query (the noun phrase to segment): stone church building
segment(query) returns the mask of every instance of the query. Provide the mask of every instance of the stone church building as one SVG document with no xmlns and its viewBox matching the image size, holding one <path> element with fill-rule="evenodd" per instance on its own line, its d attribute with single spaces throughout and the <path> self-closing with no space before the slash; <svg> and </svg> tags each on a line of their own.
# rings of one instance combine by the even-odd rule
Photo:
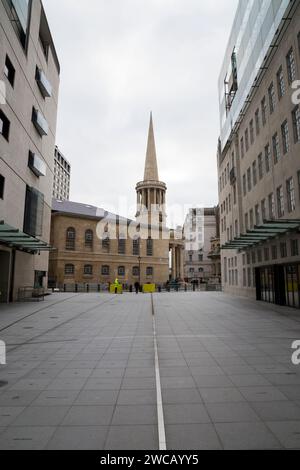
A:
<svg viewBox="0 0 300 470">
<path fill-rule="evenodd" d="M 145 167 L 144 180 L 136 185 L 137 199 L 137 211 L 135 220 L 129 220 L 96 207 L 68 201 L 53 200 L 51 232 L 51 244 L 54 249 L 50 254 L 49 271 L 49 286 L 62 289 L 64 285 L 87 284 L 106 284 L 113 283 L 117 277 L 120 283 L 132 287 L 137 281 L 141 284 L 153 283 L 157 285 L 163 285 L 171 279 L 184 279 L 184 244 L 182 240 L 178 240 L 173 231 L 168 230 L 166 226 L 166 184 L 159 180 L 152 115 L 151 114 Z"/>
</svg>

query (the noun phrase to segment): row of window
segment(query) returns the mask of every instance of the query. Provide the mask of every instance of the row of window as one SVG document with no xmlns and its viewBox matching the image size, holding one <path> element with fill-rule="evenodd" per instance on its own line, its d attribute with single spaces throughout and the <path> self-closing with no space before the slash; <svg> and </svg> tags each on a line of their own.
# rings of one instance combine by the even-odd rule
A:
<svg viewBox="0 0 300 470">
<path fill-rule="evenodd" d="M 261 109 L 258 108 L 255 113 L 255 118 L 251 119 L 249 125 L 245 131 L 244 135 L 240 140 L 240 147 L 241 157 L 243 158 L 255 140 L 255 133 L 257 137 L 260 133 L 261 127 L 261 122 L 263 127 L 266 125 L 268 108 L 271 116 L 275 112 L 276 106 L 276 88 L 273 80 L 268 89 L 268 106 L 266 95 L 261 102 Z M 296 64 L 294 51 L 291 47 L 286 57 L 286 64 L 288 84 L 291 85 L 296 79 Z M 280 101 L 286 93 L 286 86 L 283 66 L 281 66 L 276 74 L 277 94 L 278 101 Z M 300 33 L 298 35 L 298 40 L 299 42 Z"/>
<path fill-rule="evenodd" d="M 68 227 L 66 234 L 66 250 L 71 251 L 75 251 L 76 247 L 76 230 L 72 227 Z M 94 243 L 94 234 L 93 230 L 89 229 L 85 231 L 85 246 L 90 249 L 93 249 Z M 140 256 L 140 240 L 141 239 L 137 238 L 132 241 L 132 256 Z M 126 254 L 126 238 L 118 238 L 118 254 L 122 255 Z M 102 248 L 104 252 L 109 253 L 110 251 L 110 239 L 108 233 L 107 236 L 102 239 Z M 153 241 L 150 237 L 147 241 L 147 256 L 153 256 Z"/>
<path fill-rule="evenodd" d="M 70 276 L 76 275 L 75 274 L 75 265 L 71 264 L 66 264 L 65 267 L 65 275 Z M 86 276 L 93 276 L 94 270 L 94 269 L 93 265 L 85 265 L 83 269 L 83 274 Z M 101 275 L 104 276 L 109 276 L 111 271 L 110 266 L 104 264 L 101 268 Z M 118 270 L 118 276 L 123 278 L 126 274 L 126 270 L 125 266 L 119 266 L 117 272 Z M 135 277 L 139 277 L 140 273 L 140 268 L 138 267 L 133 267 L 132 270 L 132 276 Z M 146 276 L 148 277 L 152 277 L 154 273 L 154 271 L 153 267 L 147 267 L 146 270 Z"/>
</svg>

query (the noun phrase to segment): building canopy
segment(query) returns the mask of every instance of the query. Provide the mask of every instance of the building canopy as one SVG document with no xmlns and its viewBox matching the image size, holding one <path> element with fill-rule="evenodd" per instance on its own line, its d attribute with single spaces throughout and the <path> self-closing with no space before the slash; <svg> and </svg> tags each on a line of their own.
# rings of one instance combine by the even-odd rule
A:
<svg viewBox="0 0 300 470">
<path fill-rule="evenodd" d="M 300 232 L 300 220 L 281 220 L 279 221 L 266 221 L 263 225 L 255 226 L 253 230 L 249 230 L 244 234 L 238 237 L 222 246 L 221 250 L 234 250 L 245 251 L 249 249 L 255 248 L 257 245 L 265 243 L 278 237 L 283 236 L 291 232 Z"/>
<path fill-rule="evenodd" d="M 33 254 L 37 253 L 41 251 L 50 251 L 53 249 L 49 244 L 29 235 L 24 233 L 21 231 L 12 227 L 4 222 L 5 221 L 0 221 L 0 243 L 14 249 L 28 253 Z"/>
</svg>

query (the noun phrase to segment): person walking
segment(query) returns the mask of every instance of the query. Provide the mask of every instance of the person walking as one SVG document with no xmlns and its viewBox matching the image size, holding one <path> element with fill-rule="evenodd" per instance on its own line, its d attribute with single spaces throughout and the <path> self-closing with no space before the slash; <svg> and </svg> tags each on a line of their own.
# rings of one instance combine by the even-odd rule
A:
<svg viewBox="0 0 300 470">
<path fill-rule="evenodd" d="M 140 290 L 140 286 L 139 282 L 136 282 L 135 284 L 135 288 L 136 294 L 139 294 Z"/>
</svg>

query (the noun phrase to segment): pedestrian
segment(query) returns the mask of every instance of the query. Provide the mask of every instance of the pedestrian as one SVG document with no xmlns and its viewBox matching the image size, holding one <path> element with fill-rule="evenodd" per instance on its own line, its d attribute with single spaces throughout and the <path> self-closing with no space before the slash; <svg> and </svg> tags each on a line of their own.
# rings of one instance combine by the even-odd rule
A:
<svg viewBox="0 0 300 470">
<path fill-rule="evenodd" d="M 140 290 L 140 286 L 139 282 L 136 282 L 135 285 L 135 290 L 137 295 L 138 295 Z"/>
</svg>

